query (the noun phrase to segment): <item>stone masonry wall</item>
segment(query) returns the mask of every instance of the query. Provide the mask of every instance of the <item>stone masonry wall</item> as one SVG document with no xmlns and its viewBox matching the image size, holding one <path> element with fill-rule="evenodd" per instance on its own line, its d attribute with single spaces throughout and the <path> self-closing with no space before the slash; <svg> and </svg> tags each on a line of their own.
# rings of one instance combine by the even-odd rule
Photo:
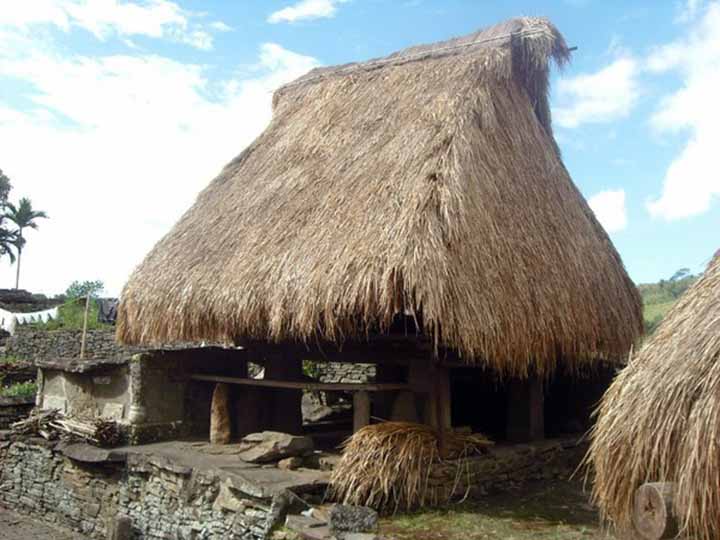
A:
<svg viewBox="0 0 720 540">
<path fill-rule="evenodd" d="M 11 424 L 28 416 L 35 404 L 35 398 L 19 397 L 0 397 L 0 429 L 8 429 Z"/>
<path fill-rule="evenodd" d="M 320 381 L 327 383 L 363 383 L 374 382 L 376 375 L 376 367 L 374 364 L 354 363 L 326 362 L 328 363 L 317 363 L 316 367 L 318 371 Z"/>
<path fill-rule="evenodd" d="M 8 338 L 6 346 L 6 354 L 24 360 L 32 361 L 37 360 L 65 358 L 78 358 L 80 354 L 82 330 L 62 330 L 50 331 L 26 330 L 20 327 L 14 336 Z M 103 359 L 125 357 L 144 350 L 140 348 L 122 347 L 115 342 L 115 335 L 113 330 L 89 330 L 86 339 L 86 359 Z"/>
<path fill-rule="evenodd" d="M 223 539 L 256 540 L 264 538 L 271 502 L 247 496 L 240 499 L 221 494 L 229 489 L 214 476 L 175 466 L 164 466 L 147 460 L 129 459 L 127 463 L 82 464 L 65 457 L 47 442 L 9 442 L 0 442 L 0 504 L 77 531 L 91 538 L 106 538 L 111 521 L 122 513 L 132 519 L 134 537 L 140 539 Z"/>
</svg>

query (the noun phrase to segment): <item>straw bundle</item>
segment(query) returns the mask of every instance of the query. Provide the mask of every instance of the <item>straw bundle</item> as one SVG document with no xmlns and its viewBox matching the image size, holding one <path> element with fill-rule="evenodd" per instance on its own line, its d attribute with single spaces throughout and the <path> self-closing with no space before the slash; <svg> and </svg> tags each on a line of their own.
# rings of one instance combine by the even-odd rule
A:
<svg viewBox="0 0 720 540">
<path fill-rule="evenodd" d="M 618 376 L 602 400 L 588 458 L 595 472 L 593 494 L 606 519 L 620 531 L 632 530 L 633 499 L 636 489 L 646 482 L 669 482 L 675 485 L 674 512 L 681 522 L 681 534 L 696 540 L 717 540 L 720 535 L 720 257 L 716 256 L 704 274 L 673 307 L 653 336 Z"/>
<path fill-rule="evenodd" d="M 329 497 L 347 504 L 369 506 L 382 511 L 410 510 L 418 507 L 435 506 L 448 501 L 454 494 L 455 489 L 446 485 L 434 485 L 430 480 L 431 465 L 444 461 L 439 454 L 437 432 L 428 426 L 402 422 L 388 422 L 365 427 L 354 434 L 344 445 L 343 456 L 331 475 Z M 446 460 L 455 464 L 459 475 L 462 471 L 463 458 L 480 453 L 492 443 L 482 435 L 447 432 L 444 436 Z"/>
<path fill-rule="evenodd" d="M 387 330 L 397 314 L 410 313 L 422 318 L 424 330 L 437 346 L 459 350 L 465 359 L 510 375 L 525 376 L 531 363 L 539 374 L 552 373 L 560 357 L 570 368 L 593 362 L 596 357 L 623 360 L 642 328 L 640 298 L 611 242 L 566 171 L 553 140 L 547 92 L 550 64 L 567 62 L 569 50 L 558 30 L 545 19 L 518 18 L 461 38 L 406 50 L 381 60 L 318 70 L 275 92 L 273 120 L 263 134 L 224 169 L 199 196 L 194 205 L 136 269 L 123 291 L 117 330 L 120 342 L 147 345 L 187 341 L 238 342 L 245 340 L 344 342 Z"/>
</svg>

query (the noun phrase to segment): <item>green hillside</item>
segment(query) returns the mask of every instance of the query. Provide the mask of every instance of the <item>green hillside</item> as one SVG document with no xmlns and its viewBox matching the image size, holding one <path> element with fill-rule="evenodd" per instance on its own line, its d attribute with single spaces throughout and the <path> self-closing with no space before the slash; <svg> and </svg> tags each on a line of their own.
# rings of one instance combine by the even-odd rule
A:
<svg viewBox="0 0 720 540">
<path fill-rule="evenodd" d="M 651 284 L 639 284 L 638 288 L 643 299 L 645 328 L 648 334 L 652 333 L 665 315 L 687 288 L 698 279 L 698 276 L 691 275 L 688 269 L 680 269 L 670 279 Z"/>
</svg>

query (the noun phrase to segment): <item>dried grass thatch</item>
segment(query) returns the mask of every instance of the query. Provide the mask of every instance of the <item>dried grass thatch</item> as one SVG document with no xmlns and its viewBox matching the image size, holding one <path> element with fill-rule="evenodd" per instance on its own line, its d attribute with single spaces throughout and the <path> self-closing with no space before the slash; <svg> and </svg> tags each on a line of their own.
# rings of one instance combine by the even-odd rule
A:
<svg viewBox="0 0 720 540">
<path fill-rule="evenodd" d="M 388 422 L 364 427 L 345 442 L 342 459 L 332 472 L 328 496 L 345 504 L 368 506 L 383 511 L 409 510 L 427 506 L 437 506 L 446 502 L 456 493 L 453 487 L 446 484 L 434 485 L 430 477 L 431 465 L 442 462 L 439 451 L 437 432 L 429 426 L 403 422 Z M 458 475 L 462 474 L 464 458 L 479 453 L 492 443 L 482 435 L 448 432 L 444 434 L 445 460 L 452 461 L 456 467 Z"/>
<path fill-rule="evenodd" d="M 602 400 L 588 458 L 594 470 L 594 496 L 606 518 L 621 531 L 631 531 L 634 490 L 649 480 L 676 483 L 675 510 L 688 537 L 698 540 L 718 540 L 720 532 L 720 255 L 710 265 L 701 279 L 692 286 L 670 311 L 653 336 L 624 370 L 619 374 Z"/>
<path fill-rule="evenodd" d="M 233 342 L 244 339 L 344 341 L 387 329 L 397 313 L 421 313 L 425 329 L 438 346 L 456 349 L 470 362 L 479 362 L 507 374 L 525 375 L 532 360 L 538 373 L 550 373 L 561 356 L 572 366 L 597 357 L 623 358 L 642 329 L 640 298 L 609 239 L 567 173 L 552 138 L 547 93 L 550 60 L 566 62 L 569 50 L 557 30 L 545 19 L 520 18 L 450 42 L 413 48 L 384 59 L 315 71 L 275 92 L 273 120 L 265 132 L 224 169 L 135 271 L 123 291 L 118 321 L 118 340 L 127 344 L 152 344 L 191 341 Z"/>
</svg>

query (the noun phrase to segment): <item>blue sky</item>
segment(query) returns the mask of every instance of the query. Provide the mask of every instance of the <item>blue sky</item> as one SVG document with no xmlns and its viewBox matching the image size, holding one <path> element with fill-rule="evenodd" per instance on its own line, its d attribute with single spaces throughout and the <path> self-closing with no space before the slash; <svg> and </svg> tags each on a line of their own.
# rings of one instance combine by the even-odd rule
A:
<svg viewBox="0 0 720 540">
<path fill-rule="evenodd" d="M 456 0 L 297 0 L 273 1 L 128 0 L 28 0 L 0 4 L 0 167 L 14 181 L 13 197 L 28 196 L 53 218 L 29 234 L 21 286 L 51 294 L 62 291 L 73 279 L 104 279 L 109 293 L 118 294 L 131 269 L 169 228 L 220 168 L 261 132 L 269 120 L 272 90 L 315 67 L 383 56 L 410 45 L 448 39 L 517 15 L 547 15 L 577 50 L 570 65 L 553 75 L 552 101 L 555 133 L 569 171 L 613 239 L 633 279 L 640 283 L 668 277 L 682 266 L 699 273 L 720 244 L 720 178 L 716 155 L 720 139 L 720 2 L 707 0 L 645 1 L 558 0 L 553 2 Z M 0 262 L 0 287 L 12 285 L 13 268 L 6 261 Z"/>
</svg>

